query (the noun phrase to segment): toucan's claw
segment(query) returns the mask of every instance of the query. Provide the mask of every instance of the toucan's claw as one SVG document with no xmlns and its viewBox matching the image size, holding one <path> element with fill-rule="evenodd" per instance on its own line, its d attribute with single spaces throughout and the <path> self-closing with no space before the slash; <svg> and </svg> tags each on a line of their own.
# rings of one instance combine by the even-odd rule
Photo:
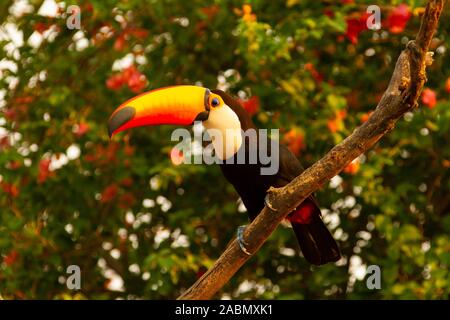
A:
<svg viewBox="0 0 450 320">
<path fill-rule="evenodd" d="M 243 234 L 246 227 L 244 224 L 243 226 L 239 226 L 237 230 L 237 240 L 241 249 L 246 255 L 251 256 L 251 254 L 247 249 L 245 245 L 245 242 L 243 238 Z"/>
<path fill-rule="evenodd" d="M 266 194 L 265 199 L 264 197 L 264 202 L 266 206 L 270 209 L 275 212 L 278 211 L 276 208 L 274 208 L 270 200 L 269 194 Z"/>
</svg>

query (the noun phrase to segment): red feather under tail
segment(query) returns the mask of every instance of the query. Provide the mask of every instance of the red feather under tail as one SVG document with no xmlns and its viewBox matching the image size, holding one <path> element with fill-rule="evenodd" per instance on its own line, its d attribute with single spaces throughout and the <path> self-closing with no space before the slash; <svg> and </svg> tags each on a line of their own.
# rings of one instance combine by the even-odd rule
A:
<svg viewBox="0 0 450 320">
<path fill-rule="evenodd" d="M 321 265 L 330 262 L 334 262 L 340 259 L 340 254 L 338 246 L 336 242 L 321 219 L 321 212 L 314 199 L 308 198 L 293 212 L 287 216 L 289 221 L 290 221 L 305 259 L 312 264 L 317 265 Z"/>
</svg>

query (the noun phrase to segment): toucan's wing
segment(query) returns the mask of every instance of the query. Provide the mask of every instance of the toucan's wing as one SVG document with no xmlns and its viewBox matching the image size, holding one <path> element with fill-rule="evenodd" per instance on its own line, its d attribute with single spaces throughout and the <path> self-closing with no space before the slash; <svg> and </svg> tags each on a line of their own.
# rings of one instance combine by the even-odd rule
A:
<svg viewBox="0 0 450 320">
<path fill-rule="evenodd" d="M 290 150 L 284 145 L 280 144 L 279 147 L 279 171 L 277 175 L 276 183 L 273 187 L 281 187 L 287 184 L 304 171 L 304 169 L 300 162 Z"/>
<path fill-rule="evenodd" d="M 302 173 L 304 169 L 300 162 L 292 152 L 285 146 L 280 144 L 279 147 L 279 160 L 280 162 L 279 167 L 279 171 L 277 175 L 274 187 L 283 187 L 291 181 Z M 308 200 L 312 201 L 318 208 L 320 206 L 312 193 L 308 198 Z"/>
</svg>

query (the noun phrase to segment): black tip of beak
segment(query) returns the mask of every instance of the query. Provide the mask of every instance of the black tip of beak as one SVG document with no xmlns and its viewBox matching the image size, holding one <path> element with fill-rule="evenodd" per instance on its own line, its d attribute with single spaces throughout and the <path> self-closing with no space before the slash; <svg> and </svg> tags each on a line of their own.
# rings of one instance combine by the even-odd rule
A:
<svg viewBox="0 0 450 320">
<path fill-rule="evenodd" d="M 128 106 L 123 108 L 118 111 L 109 119 L 108 124 L 108 133 L 110 138 L 111 138 L 114 132 L 133 118 L 136 112 L 134 108 L 132 107 L 128 107 Z"/>
</svg>

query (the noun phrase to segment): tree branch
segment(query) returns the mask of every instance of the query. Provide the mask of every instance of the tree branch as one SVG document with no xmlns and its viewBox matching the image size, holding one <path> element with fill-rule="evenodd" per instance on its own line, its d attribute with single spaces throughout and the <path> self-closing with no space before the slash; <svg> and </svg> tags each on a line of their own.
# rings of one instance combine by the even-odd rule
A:
<svg viewBox="0 0 450 320">
<path fill-rule="evenodd" d="M 282 220 L 305 199 L 322 185 L 342 170 L 354 159 L 369 149 L 383 136 L 394 128 L 396 122 L 403 114 L 416 108 L 418 99 L 426 79 L 425 66 L 431 63 L 431 54 L 427 53 L 441 13 L 444 5 L 444 0 L 430 0 L 427 5 L 416 40 L 410 41 L 399 57 L 389 84 L 377 107 L 368 120 L 343 141 L 330 150 L 327 154 L 284 187 L 269 189 L 267 205 L 250 225 L 245 229 L 244 236 L 249 252 L 256 253 Z M 242 252 L 235 238 L 211 268 L 177 299 L 209 299 L 226 284 L 229 280 L 250 257 Z"/>
</svg>

